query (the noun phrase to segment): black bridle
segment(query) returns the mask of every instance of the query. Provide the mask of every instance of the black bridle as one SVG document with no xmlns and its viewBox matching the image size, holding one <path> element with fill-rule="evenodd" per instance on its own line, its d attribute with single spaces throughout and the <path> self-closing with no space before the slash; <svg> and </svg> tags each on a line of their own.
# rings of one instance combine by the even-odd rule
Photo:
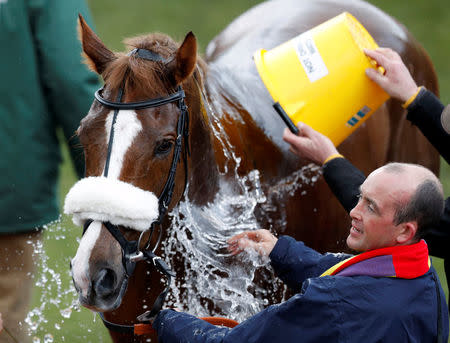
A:
<svg viewBox="0 0 450 343">
<path fill-rule="evenodd" d="M 138 321 L 148 321 L 159 313 L 170 288 L 171 278 L 175 275 L 166 264 L 155 252 L 161 240 L 162 232 L 159 228 L 159 236 L 154 247 L 150 250 L 150 242 L 156 225 L 161 225 L 163 219 L 166 214 L 173 195 L 177 166 L 180 161 L 182 149 L 182 141 L 184 140 L 185 188 L 186 190 L 188 170 L 187 158 L 190 154 L 189 147 L 189 114 L 184 100 L 185 94 L 181 86 L 178 86 L 176 92 L 163 97 L 143 101 L 122 103 L 128 71 L 124 77 L 115 102 L 105 99 L 102 94 L 103 87 L 95 92 L 95 99 L 104 106 L 114 110 L 105 165 L 104 177 L 107 177 L 114 138 L 114 127 L 120 110 L 136 110 L 159 107 L 167 104 L 176 102 L 180 113 L 177 124 L 177 136 L 175 141 L 173 157 L 164 188 L 158 198 L 158 218 L 148 230 L 141 233 L 138 241 L 128 241 L 117 226 L 105 221 L 103 224 L 120 245 L 122 250 L 122 261 L 127 277 L 131 276 L 138 261 L 146 261 L 154 265 L 158 271 L 167 278 L 167 285 L 155 301 L 151 310 L 146 312 L 138 317 Z M 151 51 L 144 49 L 134 49 L 129 54 L 151 61 L 165 62 L 161 56 Z M 107 321 L 101 313 L 100 315 L 106 327 L 117 332 L 130 333 L 134 332 L 134 326 L 115 324 Z M 140 251 L 141 240 L 146 231 L 151 231 L 144 249 Z M 83 235 L 93 221 L 88 219 L 84 225 Z"/>
</svg>

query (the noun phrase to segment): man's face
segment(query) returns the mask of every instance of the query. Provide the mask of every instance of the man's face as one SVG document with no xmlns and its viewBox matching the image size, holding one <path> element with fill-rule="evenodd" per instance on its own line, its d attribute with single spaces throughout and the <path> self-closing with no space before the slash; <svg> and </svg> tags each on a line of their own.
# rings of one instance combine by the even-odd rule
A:
<svg viewBox="0 0 450 343">
<path fill-rule="evenodd" d="M 347 247 L 360 252 L 397 245 L 397 238 L 401 230 L 401 225 L 397 226 L 393 223 L 395 212 L 398 204 L 408 202 L 413 192 L 409 178 L 403 173 L 398 174 L 387 172 L 379 169 L 370 174 L 362 185 L 360 197 L 358 204 L 354 207 L 350 213 L 352 224 L 347 240 Z"/>
</svg>

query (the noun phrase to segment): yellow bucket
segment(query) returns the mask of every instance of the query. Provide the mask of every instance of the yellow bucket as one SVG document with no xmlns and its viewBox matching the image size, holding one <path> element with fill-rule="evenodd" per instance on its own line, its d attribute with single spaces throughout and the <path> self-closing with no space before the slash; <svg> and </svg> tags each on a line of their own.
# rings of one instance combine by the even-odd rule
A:
<svg viewBox="0 0 450 343">
<path fill-rule="evenodd" d="M 390 97 L 385 92 L 365 75 L 365 69 L 371 67 L 377 68 L 376 62 L 364 55 L 363 48 L 374 49 L 379 47 L 368 32 L 351 14 L 345 12 L 269 51 L 259 50 L 253 56 L 259 74 L 275 103 L 274 107 L 294 133 L 299 132 L 294 124 L 302 121 L 330 138 L 333 142 L 337 146 L 358 127 Z M 378 67 L 381 73 L 383 68 Z"/>
</svg>

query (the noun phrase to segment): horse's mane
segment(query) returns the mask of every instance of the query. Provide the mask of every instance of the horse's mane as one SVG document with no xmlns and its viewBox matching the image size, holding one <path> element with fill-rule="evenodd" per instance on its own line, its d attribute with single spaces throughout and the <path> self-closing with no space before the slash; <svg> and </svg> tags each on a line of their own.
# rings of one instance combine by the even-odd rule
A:
<svg viewBox="0 0 450 343">
<path fill-rule="evenodd" d="M 125 53 L 115 53 L 116 59 L 107 66 L 104 75 L 110 88 L 115 89 L 121 87 L 125 75 L 128 71 L 127 83 L 125 89 L 125 93 L 129 88 L 146 90 L 146 97 L 167 95 L 173 92 L 175 87 L 172 75 L 167 65 L 175 56 L 176 51 L 180 45 L 167 35 L 160 33 L 153 33 L 151 34 L 125 39 L 123 43 L 128 46 L 130 51 L 135 48 L 139 48 L 149 50 L 161 56 L 166 61 L 149 61 L 133 55 L 129 56 Z"/>
</svg>

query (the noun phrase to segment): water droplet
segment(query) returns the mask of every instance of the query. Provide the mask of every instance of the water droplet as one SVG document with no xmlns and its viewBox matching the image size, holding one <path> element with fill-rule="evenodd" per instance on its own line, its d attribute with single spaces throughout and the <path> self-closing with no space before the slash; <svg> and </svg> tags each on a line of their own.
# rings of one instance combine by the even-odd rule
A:
<svg viewBox="0 0 450 343">
<path fill-rule="evenodd" d="M 47 333 L 46 335 L 45 333 L 44 339 L 44 343 L 52 343 L 54 340 L 53 336 L 51 334 Z"/>
<path fill-rule="evenodd" d="M 60 310 L 60 314 L 65 318 L 70 318 L 72 312 L 72 308 L 70 307 L 68 307 L 68 308 Z"/>
</svg>

